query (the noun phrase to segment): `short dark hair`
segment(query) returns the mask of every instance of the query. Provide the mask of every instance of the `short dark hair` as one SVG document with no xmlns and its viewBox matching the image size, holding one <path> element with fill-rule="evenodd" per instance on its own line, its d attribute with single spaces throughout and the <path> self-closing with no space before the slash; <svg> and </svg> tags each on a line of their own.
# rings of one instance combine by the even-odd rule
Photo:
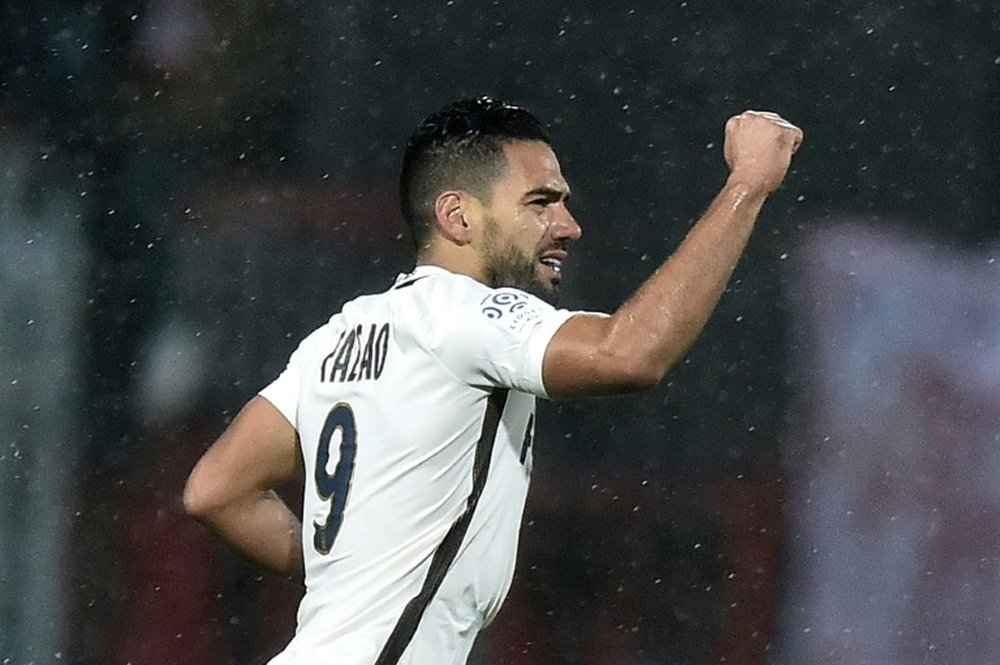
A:
<svg viewBox="0 0 1000 665">
<path fill-rule="evenodd" d="M 418 253 L 435 225 L 434 203 L 438 195 L 447 189 L 464 189 L 488 204 L 493 184 L 504 172 L 507 160 L 502 150 L 505 144 L 515 141 L 540 141 L 550 145 L 549 136 L 536 117 L 523 108 L 483 96 L 454 102 L 423 120 L 411 134 L 404 152 L 400 180 L 400 204 L 403 217 L 411 231 Z"/>
</svg>

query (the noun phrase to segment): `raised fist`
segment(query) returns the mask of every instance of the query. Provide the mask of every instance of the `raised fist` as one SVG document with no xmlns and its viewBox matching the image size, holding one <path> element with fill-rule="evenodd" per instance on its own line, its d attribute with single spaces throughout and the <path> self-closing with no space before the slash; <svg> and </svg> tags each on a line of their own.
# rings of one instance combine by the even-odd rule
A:
<svg viewBox="0 0 1000 665">
<path fill-rule="evenodd" d="M 725 129 L 724 155 L 730 170 L 730 182 L 738 182 L 767 193 L 772 192 L 779 187 L 788 169 L 792 156 L 798 149 L 803 139 L 803 131 L 775 113 L 749 110 L 728 119 Z"/>
</svg>

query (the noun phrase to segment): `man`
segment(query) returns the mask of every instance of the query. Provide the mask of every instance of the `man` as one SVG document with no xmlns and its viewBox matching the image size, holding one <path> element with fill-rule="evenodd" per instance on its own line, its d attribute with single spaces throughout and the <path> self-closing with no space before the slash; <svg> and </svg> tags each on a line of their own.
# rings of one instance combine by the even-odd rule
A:
<svg viewBox="0 0 1000 665">
<path fill-rule="evenodd" d="M 611 316 L 554 309 L 563 260 L 582 231 L 566 206 L 571 194 L 543 128 L 528 111 L 486 98 L 459 101 L 426 119 L 411 136 L 404 155 L 400 187 L 402 211 L 417 244 L 417 266 L 384 293 L 357 298 L 300 344 L 282 375 L 249 403 L 193 470 L 184 494 L 185 508 L 248 558 L 276 573 L 306 580 L 295 638 L 271 663 L 412 664 L 464 663 L 478 631 L 495 616 L 511 582 L 519 527 L 530 474 L 536 396 L 562 398 L 624 393 L 654 386 L 696 339 L 730 277 L 767 195 L 778 187 L 802 138 L 801 131 L 772 113 L 745 112 L 727 122 L 724 153 L 731 171 L 725 186 L 676 252 Z M 296 474 L 302 464 L 306 476 L 302 525 L 271 490 Z"/>
</svg>

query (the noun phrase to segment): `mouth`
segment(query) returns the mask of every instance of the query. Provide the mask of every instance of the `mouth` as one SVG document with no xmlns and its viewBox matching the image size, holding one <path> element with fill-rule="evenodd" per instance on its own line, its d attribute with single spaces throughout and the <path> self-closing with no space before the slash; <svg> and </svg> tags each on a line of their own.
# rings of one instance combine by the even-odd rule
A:
<svg viewBox="0 0 1000 665">
<path fill-rule="evenodd" d="M 566 250 L 553 250 L 544 253 L 540 256 L 539 260 L 544 272 L 548 274 L 549 280 L 557 284 L 561 279 L 562 266 L 566 256 Z"/>
</svg>

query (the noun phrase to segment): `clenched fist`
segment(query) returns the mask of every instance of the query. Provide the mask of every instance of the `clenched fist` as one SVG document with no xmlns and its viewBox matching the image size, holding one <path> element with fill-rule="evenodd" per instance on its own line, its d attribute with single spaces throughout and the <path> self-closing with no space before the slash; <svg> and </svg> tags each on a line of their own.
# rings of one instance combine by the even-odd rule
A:
<svg viewBox="0 0 1000 665">
<path fill-rule="evenodd" d="M 797 151 L 803 140 L 803 131 L 776 113 L 749 110 L 728 119 L 725 129 L 724 155 L 730 170 L 729 182 L 738 182 L 766 194 L 772 192 L 779 187 L 789 167 L 792 155 Z"/>
</svg>

